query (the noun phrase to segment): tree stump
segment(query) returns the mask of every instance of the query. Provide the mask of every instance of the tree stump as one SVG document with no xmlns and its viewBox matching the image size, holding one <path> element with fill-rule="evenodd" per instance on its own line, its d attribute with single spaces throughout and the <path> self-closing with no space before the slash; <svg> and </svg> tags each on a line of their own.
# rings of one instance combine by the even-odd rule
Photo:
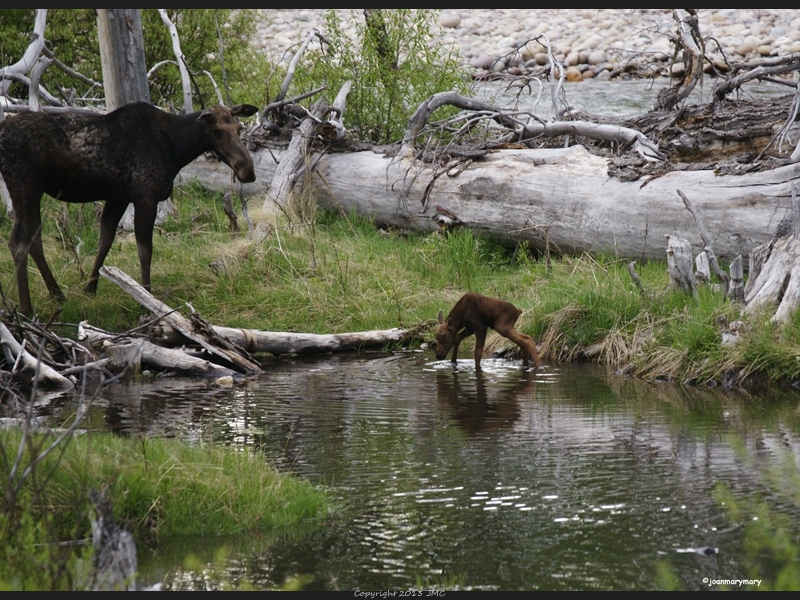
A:
<svg viewBox="0 0 800 600">
<path fill-rule="evenodd" d="M 691 244 L 687 240 L 673 236 L 666 235 L 668 242 L 667 251 L 667 260 L 671 286 L 695 297 L 697 293 L 694 276 L 692 272 L 692 265 L 693 265 Z"/>
<path fill-rule="evenodd" d="M 776 241 L 769 256 L 757 276 L 745 298 L 747 303 L 746 312 L 751 313 L 771 304 L 777 305 L 777 309 L 771 320 L 780 323 L 788 323 L 800 300 L 800 204 L 795 191 L 794 181 L 791 188 L 792 202 L 792 232 Z M 762 257 L 768 250 L 756 249 Z"/>
</svg>

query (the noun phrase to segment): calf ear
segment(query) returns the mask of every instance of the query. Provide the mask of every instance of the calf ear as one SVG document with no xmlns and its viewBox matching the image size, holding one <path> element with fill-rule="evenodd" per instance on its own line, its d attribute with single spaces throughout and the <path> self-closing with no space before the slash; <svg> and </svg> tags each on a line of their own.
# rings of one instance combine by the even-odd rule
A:
<svg viewBox="0 0 800 600">
<path fill-rule="evenodd" d="M 438 323 L 440 324 L 444 323 L 444 319 L 443 314 L 441 310 L 439 310 L 438 313 L 437 320 L 438 318 Z"/>
<path fill-rule="evenodd" d="M 239 105 L 235 105 L 230 108 L 234 116 L 240 116 L 247 117 L 257 113 L 260 110 L 255 106 L 247 104 L 243 104 Z"/>
</svg>

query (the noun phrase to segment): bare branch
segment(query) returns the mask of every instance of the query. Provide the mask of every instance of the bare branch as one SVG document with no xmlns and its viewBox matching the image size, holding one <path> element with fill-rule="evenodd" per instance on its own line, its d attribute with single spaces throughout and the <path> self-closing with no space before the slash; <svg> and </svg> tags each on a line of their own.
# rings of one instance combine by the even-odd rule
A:
<svg viewBox="0 0 800 600">
<path fill-rule="evenodd" d="M 683 77 L 676 85 L 664 89 L 659 92 L 655 110 L 670 110 L 688 96 L 702 77 L 703 73 L 702 67 L 703 61 L 703 43 L 699 31 L 699 27 L 696 9 L 687 10 L 674 8 L 673 13 L 677 24 L 679 40 L 683 50 L 685 72 Z"/>
<path fill-rule="evenodd" d="M 42 50 L 43 55 L 53 60 L 53 65 L 68 75 L 94 88 L 97 87 L 102 89 L 103 84 L 95 81 L 88 77 L 69 67 L 56 58 L 53 52 L 45 46 Z"/>
<path fill-rule="evenodd" d="M 190 79 L 181 48 L 177 29 L 169 18 L 165 9 L 157 9 L 160 15 L 163 23 L 168 27 L 172 41 L 173 51 L 176 57 L 181 76 L 181 80 L 184 99 L 184 110 L 187 115 L 193 112 L 193 105 Z"/>
<path fill-rule="evenodd" d="M 316 28 L 311 31 L 303 42 L 298 50 L 294 55 L 290 63 L 279 93 L 275 100 L 279 101 L 284 99 L 300 59 L 311 42 L 316 37 L 322 38 L 320 31 Z"/>
<path fill-rule="evenodd" d="M 47 9 L 37 9 L 31 43 L 25 51 L 22 58 L 16 63 L 0 69 L 0 93 L 5 95 L 10 85 L 9 75 L 29 73 L 36 63 L 44 47 L 45 38 L 44 33 L 46 22 Z"/>
<path fill-rule="evenodd" d="M 640 132 L 630 128 L 614 125 L 602 125 L 586 121 L 532 122 L 525 124 L 514 118 L 515 113 L 507 113 L 485 102 L 462 96 L 453 92 L 443 92 L 432 96 L 422 103 L 412 116 L 398 156 L 413 154 L 414 142 L 425 126 L 430 115 L 438 108 L 445 105 L 451 105 L 461 109 L 481 112 L 495 121 L 514 132 L 515 140 L 524 140 L 542 136 L 547 137 L 557 137 L 563 135 L 574 135 L 588 137 L 594 139 L 613 141 L 633 144 L 635 150 L 646 159 L 652 161 L 665 160 L 666 156 L 660 152 L 657 145 Z"/>
<path fill-rule="evenodd" d="M 713 271 L 724 285 L 727 293 L 730 280 L 728 276 L 720 267 L 713 249 L 711 239 L 705 227 L 701 216 L 687 196 L 681 190 L 676 190 L 679 195 L 682 199 L 685 205 L 694 217 L 704 244 L 704 249 L 708 256 L 709 263 Z"/>
</svg>

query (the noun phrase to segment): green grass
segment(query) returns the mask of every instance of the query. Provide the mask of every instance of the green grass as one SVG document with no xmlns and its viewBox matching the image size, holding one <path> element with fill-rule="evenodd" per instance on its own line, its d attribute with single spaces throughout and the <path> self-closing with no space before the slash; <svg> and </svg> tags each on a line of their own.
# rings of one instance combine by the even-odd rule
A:
<svg viewBox="0 0 800 600">
<path fill-rule="evenodd" d="M 90 584 L 92 548 L 60 543 L 91 538 L 87 497 L 90 490 L 107 488 L 117 523 L 133 533 L 138 541 L 176 535 L 225 535 L 258 531 L 279 531 L 289 527 L 305 530 L 321 522 L 331 510 L 326 493 L 303 480 L 280 474 L 259 455 L 206 444 L 190 445 L 182 441 L 159 438 L 139 439 L 104 433 L 75 436 L 38 464 L 28 476 L 19 476 L 52 440 L 53 436 L 31 435 L 23 446 L 21 468 L 13 475 L 11 467 L 21 440 L 20 430 L 0 431 L 0 456 L 5 488 L 4 506 L 0 511 L 0 590 L 83 589 Z"/>
<path fill-rule="evenodd" d="M 34 501 L 55 517 L 60 532 L 68 532 L 81 525 L 86 526 L 85 501 L 88 490 L 107 486 L 114 505 L 115 517 L 134 533 L 149 536 L 164 536 L 198 534 L 221 535 L 296 525 L 326 516 L 328 508 L 325 492 L 302 480 L 280 474 L 259 455 L 207 444 L 191 445 L 181 441 L 161 438 L 139 439 L 95 433 L 73 437 L 60 457 L 53 454 L 36 468 L 40 474 L 49 474 L 48 493 Z M 7 451 L 18 446 L 19 432 L 1 432 L 2 447 Z"/>
<path fill-rule="evenodd" d="M 797 346 L 800 339 L 800 317 L 781 328 L 770 325 L 767 317 L 741 317 L 741 306 L 729 302 L 709 286 L 701 286 L 696 299 L 669 289 L 666 263 L 655 260 L 635 266 L 647 293 L 641 294 L 629 276 L 626 259 L 603 255 L 561 256 L 548 263 L 525 248 L 507 248 L 486 236 L 463 229 L 422 233 L 378 229 L 364 217 L 319 211 L 307 197 L 289 207 L 280 218 L 271 220 L 271 233 L 259 241 L 244 233 L 231 235 L 220 201 L 192 185 L 173 194 L 179 216 L 156 230 L 152 276 L 153 294 L 175 309 L 189 303 L 212 324 L 276 331 L 331 333 L 431 324 L 440 308 L 446 313 L 463 293 L 470 291 L 503 298 L 525 310 L 518 326 L 538 340 L 544 360 L 578 360 L 587 356 L 644 378 L 664 378 L 685 382 L 765 380 L 788 383 L 800 378 Z M 57 321 L 75 324 L 83 320 L 107 330 L 121 332 L 136 326 L 143 309 L 115 285 L 101 278 L 97 297 L 81 292 L 96 252 L 98 231 L 94 208 L 43 202 L 45 253 L 68 299 Z M 138 280 L 139 265 L 132 233 L 120 233 L 105 264 L 117 266 Z M 31 264 L 32 295 L 42 321 L 50 317 L 58 308 Z M 723 346 L 717 319 L 745 319 L 747 329 L 736 346 Z M 3 290 L 12 301 L 16 296 L 10 252 L 0 253 Z M 0 223 L 0 236 L 7 239 L 12 225 L 7 219 Z M 490 336 L 488 351 L 503 343 Z M 260 198 L 250 201 L 252 213 Z"/>
</svg>

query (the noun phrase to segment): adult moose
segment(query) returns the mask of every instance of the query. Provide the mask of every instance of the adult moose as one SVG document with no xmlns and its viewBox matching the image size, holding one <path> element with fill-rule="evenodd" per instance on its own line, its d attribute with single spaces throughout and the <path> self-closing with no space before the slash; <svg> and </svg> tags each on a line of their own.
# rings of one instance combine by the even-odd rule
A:
<svg viewBox="0 0 800 600">
<path fill-rule="evenodd" d="M 153 232 L 158 203 L 171 195 L 175 178 L 180 169 L 205 152 L 213 152 L 234 171 L 240 182 L 255 181 L 253 160 L 239 138 L 240 124 L 234 117 L 254 115 L 258 107 L 240 104 L 231 108 L 217 106 L 186 115 L 171 115 L 147 103 L 131 103 L 105 115 L 80 113 L 25 113 L 5 119 L 0 125 L 0 169 L 12 200 L 15 222 L 8 244 L 14 260 L 19 298 L 19 310 L 25 315 L 32 315 L 27 266 L 28 253 L 33 258 L 50 293 L 60 299 L 64 297 L 45 259 L 42 246 L 40 201 L 43 193 L 69 203 L 106 202 L 102 212 L 98 251 L 85 291 L 94 294 L 97 288 L 99 272 L 114 240 L 118 224 L 130 202 L 135 207 L 134 228 L 140 262 L 142 285 L 149 290 Z"/>
</svg>

